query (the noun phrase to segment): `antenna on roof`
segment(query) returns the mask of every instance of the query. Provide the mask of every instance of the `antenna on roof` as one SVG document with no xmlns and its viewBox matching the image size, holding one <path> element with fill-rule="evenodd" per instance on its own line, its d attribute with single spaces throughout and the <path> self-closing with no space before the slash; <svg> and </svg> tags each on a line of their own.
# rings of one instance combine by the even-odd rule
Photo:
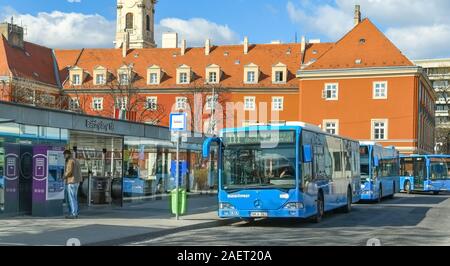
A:
<svg viewBox="0 0 450 266">
<path fill-rule="evenodd" d="M 296 31 L 295 33 L 294 42 L 297 43 L 298 43 L 298 36 Z"/>
</svg>

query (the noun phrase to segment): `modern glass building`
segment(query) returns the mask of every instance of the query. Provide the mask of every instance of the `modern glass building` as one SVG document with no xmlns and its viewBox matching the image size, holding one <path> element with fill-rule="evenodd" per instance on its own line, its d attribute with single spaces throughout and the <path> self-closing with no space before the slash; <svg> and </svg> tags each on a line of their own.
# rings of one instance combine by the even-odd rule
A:
<svg viewBox="0 0 450 266">
<path fill-rule="evenodd" d="M 101 205 L 106 204 L 121 205 L 129 201 L 157 198 L 175 187 L 175 166 L 176 150 L 168 128 L 86 115 L 50 109 L 46 109 L 0 101 L 0 215 L 32 214 L 36 193 L 43 192 L 46 196 L 47 200 L 51 200 L 50 194 L 58 190 L 58 179 L 61 175 L 56 169 L 58 158 L 55 154 L 69 148 L 79 161 L 82 169 L 83 180 L 79 195 L 81 205 Z M 186 138 L 181 145 L 180 161 L 182 173 L 182 185 L 189 191 L 207 191 L 211 185 L 206 168 L 201 159 L 202 136 Z M 54 151 L 41 161 L 37 159 L 36 147 L 45 147 Z M 45 169 L 47 174 L 43 175 L 44 188 L 35 188 L 40 169 Z M 13 182 L 17 178 L 17 184 Z"/>
</svg>

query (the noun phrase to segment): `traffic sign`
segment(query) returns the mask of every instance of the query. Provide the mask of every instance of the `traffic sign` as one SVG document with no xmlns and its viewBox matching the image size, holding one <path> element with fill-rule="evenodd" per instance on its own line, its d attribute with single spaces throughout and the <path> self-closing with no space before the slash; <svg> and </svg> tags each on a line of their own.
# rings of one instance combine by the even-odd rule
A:
<svg viewBox="0 0 450 266">
<path fill-rule="evenodd" d="M 185 113 L 173 113 L 171 114 L 170 115 L 170 130 L 173 132 L 177 132 L 186 131 L 187 125 L 187 117 Z"/>
</svg>

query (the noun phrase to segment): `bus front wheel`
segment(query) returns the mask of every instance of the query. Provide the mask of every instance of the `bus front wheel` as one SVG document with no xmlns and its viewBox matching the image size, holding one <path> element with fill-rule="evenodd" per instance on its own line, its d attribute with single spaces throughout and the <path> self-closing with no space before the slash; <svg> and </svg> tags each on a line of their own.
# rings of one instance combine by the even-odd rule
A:
<svg viewBox="0 0 450 266">
<path fill-rule="evenodd" d="M 380 203 L 382 200 L 383 195 L 382 186 L 380 185 L 378 194 L 377 203 Z"/>
<path fill-rule="evenodd" d="M 390 194 L 389 199 L 394 199 L 396 191 L 396 186 L 394 181 L 393 186 L 393 191 L 391 195 Z"/>
<path fill-rule="evenodd" d="M 316 202 L 317 206 L 317 212 L 315 216 L 313 218 L 313 222 L 315 223 L 319 223 L 322 221 L 324 213 L 324 198 L 322 192 L 319 192 L 318 197 Z"/>
<path fill-rule="evenodd" d="M 404 191 L 408 194 L 411 194 L 411 185 L 410 181 L 405 181 L 404 187 Z"/>
</svg>

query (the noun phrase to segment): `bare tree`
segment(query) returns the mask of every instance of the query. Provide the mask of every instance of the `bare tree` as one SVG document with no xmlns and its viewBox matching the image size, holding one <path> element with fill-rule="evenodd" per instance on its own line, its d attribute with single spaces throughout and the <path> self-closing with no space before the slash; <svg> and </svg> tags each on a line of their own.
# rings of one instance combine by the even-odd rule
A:
<svg viewBox="0 0 450 266">
<path fill-rule="evenodd" d="M 223 87 L 219 84 L 213 84 L 203 83 L 202 79 L 197 79 L 187 91 L 181 95 L 186 98 L 186 110 L 179 110 L 184 111 L 188 114 L 189 120 L 189 125 L 192 131 L 200 133 L 200 132 L 211 135 L 215 135 L 218 129 L 218 125 L 223 125 L 226 114 L 226 103 L 229 101 L 228 96 L 229 89 Z M 205 122 L 208 127 L 204 130 Z M 178 109 L 176 105 L 175 109 Z"/>
</svg>

